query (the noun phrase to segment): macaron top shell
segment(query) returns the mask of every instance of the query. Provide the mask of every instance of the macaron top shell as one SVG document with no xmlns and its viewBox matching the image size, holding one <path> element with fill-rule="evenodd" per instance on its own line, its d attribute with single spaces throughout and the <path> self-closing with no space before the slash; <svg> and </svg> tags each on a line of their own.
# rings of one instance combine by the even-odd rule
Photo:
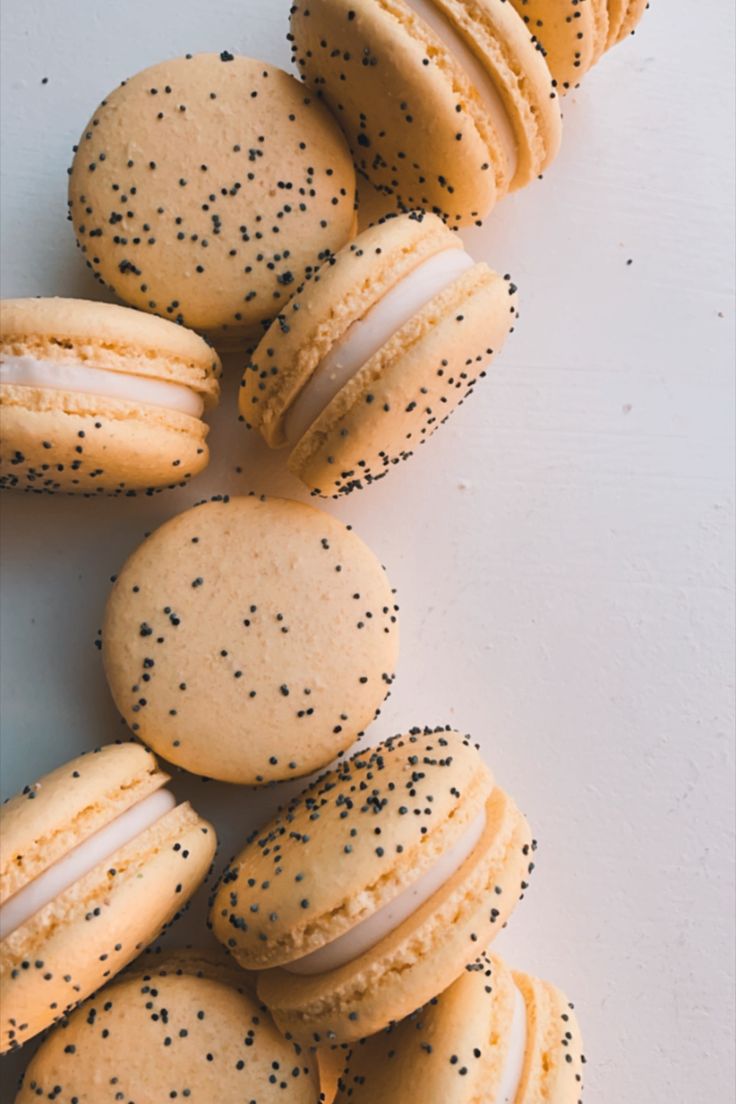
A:
<svg viewBox="0 0 736 1104">
<path fill-rule="evenodd" d="M 180 514 L 151 535 L 129 559 L 115 583 L 108 602 L 103 629 L 103 659 L 115 702 L 136 735 L 166 758 L 191 771 L 227 781 L 258 784 L 303 775 L 324 766 L 371 722 L 391 686 L 398 648 L 395 598 L 382 567 L 367 546 L 343 523 L 309 506 L 280 499 L 223 497 Z"/>
<path fill-rule="evenodd" d="M 82 134 L 71 171 L 68 199 L 77 239 L 92 270 L 127 303 L 219 337 L 238 337 L 272 316 L 319 257 L 345 243 L 355 230 L 355 174 L 344 138 L 324 106 L 313 100 L 292 76 L 264 62 L 223 52 L 164 61 L 132 77 L 103 101 Z"/>
<path fill-rule="evenodd" d="M 436 863 L 479 815 L 493 787 L 492 777 L 469 740 L 448 729 L 415 731 L 354 755 L 313 784 L 268 825 L 253 834 L 245 848 L 224 874 L 213 904 L 212 921 L 215 932 L 246 968 L 263 969 L 292 961 L 322 947 L 382 907 Z"/>
<path fill-rule="evenodd" d="M 287 1100 L 292 1104 L 318 1104 L 319 1082 L 314 1059 L 279 1034 L 268 1014 L 238 982 L 234 970 L 228 975 L 219 967 L 208 968 L 206 955 L 197 955 L 189 966 L 178 956 L 169 964 L 165 958 L 151 970 L 132 972 L 87 1001 L 44 1043 L 28 1067 L 16 1104 L 28 1104 L 48 1095 L 60 1104 L 115 1104 L 119 1101 L 156 1104 L 175 1099 L 198 1104 L 241 1104 L 245 1101 L 270 1104 Z"/>
<path fill-rule="evenodd" d="M 4 356 L 26 356 L 45 361 L 62 363 L 71 362 L 96 368 L 186 385 L 200 395 L 209 406 L 219 399 L 219 380 L 222 369 L 219 357 L 203 338 L 180 325 L 114 304 L 88 300 L 49 297 L 0 300 L 0 350 Z"/>
<path fill-rule="evenodd" d="M 78 757 L 49 773 L 0 806 L 0 904 L 7 900 L 73 848 L 139 801 L 165 785 L 169 776 L 159 769 L 154 756 L 136 743 L 105 746 Z"/>
<path fill-rule="evenodd" d="M 563 94 L 577 85 L 585 74 L 605 51 L 608 33 L 608 17 L 607 0 L 587 0 L 583 4 L 577 0 L 511 0 L 512 4 L 543 48 L 546 61 L 557 87 Z"/>
</svg>

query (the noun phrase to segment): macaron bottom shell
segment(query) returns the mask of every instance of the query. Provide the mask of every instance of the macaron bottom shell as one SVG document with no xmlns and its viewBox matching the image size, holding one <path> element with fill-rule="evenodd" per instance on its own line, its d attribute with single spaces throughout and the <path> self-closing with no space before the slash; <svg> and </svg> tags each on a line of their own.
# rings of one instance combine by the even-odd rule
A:
<svg viewBox="0 0 736 1104">
<path fill-rule="evenodd" d="M 2 1014 L 0 1018 L 0 1050 L 15 1049 L 55 1021 L 125 967 L 176 917 L 209 871 L 217 844 L 214 829 L 187 804 L 179 805 L 142 834 L 101 863 L 11 933 L 0 943 L 0 986 Z"/>
<path fill-rule="evenodd" d="M 0 390 L 0 486 L 43 493 L 60 492 L 93 495 L 129 495 L 133 493 L 185 485 L 208 465 L 209 451 L 206 442 L 208 427 L 201 420 L 159 407 L 120 400 L 102 399 L 89 395 L 4 384 Z"/>
<path fill-rule="evenodd" d="M 530 858 L 534 847 L 528 823 L 505 792 L 495 788 L 486 805 L 486 827 L 479 844 L 455 875 L 408 919 L 365 954 L 342 967 L 320 975 L 298 976 L 281 967 L 260 973 L 257 991 L 281 1029 L 304 1045 L 327 1045 L 347 1043 L 374 1033 L 411 1013 L 450 985 L 477 954 L 478 946 L 485 946 L 505 924 L 527 884 L 533 865 Z"/>
</svg>

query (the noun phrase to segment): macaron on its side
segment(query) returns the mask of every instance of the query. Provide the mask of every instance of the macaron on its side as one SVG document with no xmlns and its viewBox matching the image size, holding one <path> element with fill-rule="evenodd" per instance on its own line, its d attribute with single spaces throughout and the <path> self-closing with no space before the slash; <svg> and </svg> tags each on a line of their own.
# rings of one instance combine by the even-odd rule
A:
<svg viewBox="0 0 736 1104">
<path fill-rule="evenodd" d="M 414 1099 L 425 1104 L 539 1104 L 580 1104 L 582 1089 L 580 1034 L 574 1014 L 561 993 L 549 984 L 511 971 L 498 957 L 483 953 L 448 989 L 403 1021 L 374 1036 L 356 1041 L 344 1054 L 336 1104 L 403 1103 Z"/>
<path fill-rule="evenodd" d="M 461 239 L 449 230 L 436 215 L 416 211 L 402 215 L 391 214 L 359 235 L 357 239 L 323 262 L 300 287 L 264 336 L 245 368 L 239 394 L 239 411 L 248 427 L 258 428 L 271 448 L 287 445 L 285 422 L 291 406 L 308 383 L 323 359 L 347 333 L 352 325 L 369 313 L 386 294 L 428 259 L 443 252 L 462 249 Z"/>
<path fill-rule="evenodd" d="M 387 220 L 371 228 L 319 269 L 298 293 L 266 335 L 245 370 L 240 392 L 240 415 L 250 426 L 257 426 L 271 447 L 290 446 L 289 466 L 315 494 L 338 497 L 384 477 L 393 465 L 413 454 L 417 446 L 427 440 L 471 392 L 512 329 L 517 317 L 515 286 L 463 252 L 462 243 L 435 215 L 414 212 Z M 333 388 L 311 400 L 308 394 L 352 357 L 357 367 Z M 364 350 L 356 359 L 350 347 L 357 334 Z M 298 412 L 308 398 L 313 412 L 306 418 Z"/>
<path fill-rule="evenodd" d="M 89 495 L 120 494 L 184 485 L 208 465 L 207 426 L 201 417 L 204 410 L 218 402 L 220 359 L 201 337 L 172 323 L 111 304 L 65 299 L 4 300 L 0 307 L 0 485 L 33 491 L 62 491 Z"/>
<path fill-rule="evenodd" d="M 215 830 L 186 803 L 177 806 L 173 797 L 162 803 L 140 832 L 123 827 L 124 820 L 152 801 L 166 796 L 149 786 L 151 774 L 135 770 L 117 793 L 109 788 L 121 763 L 112 763 L 111 779 L 102 779 L 96 756 L 80 758 L 30 787 L 9 808 L 10 867 L 24 866 L 23 884 L 13 884 L 2 904 L 3 936 L 0 946 L 0 987 L 2 1008 L 0 1046 L 3 1052 L 21 1046 L 121 970 L 175 918 L 209 871 L 216 847 Z M 22 863 L 17 847 L 25 837 L 31 850 L 40 850 L 47 839 L 54 861 L 42 869 Z M 123 832 L 121 845 L 94 850 L 100 834 Z M 109 765 L 117 750 L 123 751 L 124 765 L 132 765 L 127 745 L 108 749 L 100 762 Z M 33 827 L 29 813 L 37 811 L 33 796 L 38 794 L 38 822 Z M 97 803 L 90 791 L 96 781 L 101 782 Z M 78 788 L 91 802 L 80 809 Z M 155 779 L 159 790 L 168 777 L 160 772 Z M 67 806 L 69 829 L 59 818 Z M 69 874 L 69 864 L 81 864 L 75 874 Z M 57 883 L 55 889 L 48 890 L 48 878 Z"/>
<path fill-rule="evenodd" d="M 543 49 L 546 62 L 558 91 L 563 95 L 577 86 L 605 50 L 608 36 L 608 17 L 607 0 L 535 0 L 512 0 L 513 5 Z"/>
<path fill-rule="evenodd" d="M 451 879 L 401 925 L 358 958 L 337 969 L 315 976 L 295 976 L 285 967 L 266 971 L 258 976 L 258 992 L 281 1029 L 306 1044 L 347 1043 L 384 1029 L 389 1023 L 400 1020 L 447 988 L 476 956 L 478 946 L 487 945 L 501 931 L 528 886 L 534 844 L 528 824 L 509 797 L 497 788 L 486 803 L 487 826 L 476 850 Z"/>
<path fill-rule="evenodd" d="M 553 984 L 514 971 L 514 980 L 526 1002 L 528 1039 L 525 1066 L 518 1094 L 519 1104 L 535 1104 L 539 1101 L 553 1101 L 560 1104 L 582 1104 L 584 1057 L 582 1050 L 582 1036 L 573 1005 L 567 999 Z"/>
<path fill-rule="evenodd" d="M 436 35 L 400 0 L 312 0 L 291 6 L 291 33 L 294 61 L 306 83 L 328 104 L 345 132 L 359 171 L 403 209 L 420 208 L 435 212 L 453 227 L 481 220 L 508 189 L 511 171 L 491 118 L 463 70 Z"/>
<path fill-rule="evenodd" d="M 549 167 L 559 151 L 562 133 L 560 99 L 539 43 L 511 5 L 504 0 L 432 0 L 482 60 L 505 105 L 517 141 L 516 166 L 509 187 L 513 191 L 525 186 Z"/>
<path fill-rule="evenodd" d="M 226 870 L 213 900 L 211 920 L 215 934 L 245 968 L 259 970 L 258 990 L 280 1027 L 304 1043 L 322 1045 L 345 1042 L 376 1031 L 407 1014 L 447 986 L 504 924 L 526 884 L 533 845 L 527 824 L 509 797 L 498 788 L 470 741 L 449 730 L 416 730 L 354 756 L 305 790 L 271 824 L 254 833 L 244 851 Z"/>
<path fill-rule="evenodd" d="M 131 972 L 86 1002 L 45 1041 L 27 1068 L 16 1104 L 27 1104 L 50 1095 L 61 1104 L 118 1104 L 119 1100 L 155 1103 L 184 1098 L 192 1104 L 240 1104 L 244 1101 L 273 1104 L 287 1099 L 294 1104 L 319 1104 L 319 1082 L 315 1059 L 279 1034 L 266 1011 L 239 982 L 233 970 L 228 977 L 219 967 L 210 968 L 202 951 L 189 966 L 178 954 L 171 959 L 165 957 L 151 969 Z"/>
<path fill-rule="evenodd" d="M 512 331 L 518 316 L 515 285 L 483 264 L 478 264 L 407 323 L 370 359 L 313 424 L 289 457 L 289 468 L 318 496 L 338 498 L 386 477 L 393 466 L 413 456 L 417 448 L 426 443 L 471 394 Z"/>
<path fill-rule="evenodd" d="M 294 78 L 268 63 L 225 52 L 163 61 L 126 81 L 101 103 L 81 137 L 72 166 L 69 188 L 70 212 L 79 245 L 91 270 L 126 303 L 210 334 L 217 342 L 234 343 L 258 331 L 262 322 L 272 317 L 319 258 L 343 245 L 356 232 L 355 174 L 344 137 L 325 107 L 310 97 Z"/>
<path fill-rule="evenodd" d="M 104 666 L 115 703 L 136 736 L 175 764 L 199 774 L 241 784 L 261 784 L 304 775 L 325 766 L 371 723 L 390 690 L 398 653 L 397 605 L 385 572 L 371 550 L 346 525 L 310 506 L 279 499 L 223 496 L 178 515 L 156 531 L 131 555 L 115 582 L 107 604 L 102 636 Z"/>
<path fill-rule="evenodd" d="M 607 50 L 621 42 L 634 32 L 649 5 L 647 0 L 608 0 L 609 20 L 609 31 L 607 43 Z"/>
</svg>

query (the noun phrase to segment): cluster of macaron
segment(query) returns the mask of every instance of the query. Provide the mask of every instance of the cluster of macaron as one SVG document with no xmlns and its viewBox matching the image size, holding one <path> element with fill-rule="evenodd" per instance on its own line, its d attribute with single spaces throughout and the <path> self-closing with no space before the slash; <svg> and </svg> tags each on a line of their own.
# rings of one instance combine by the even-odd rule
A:
<svg viewBox="0 0 736 1104">
<path fill-rule="evenodd" d="M 302 82 L 269 64 L 225 51 L 170 60 L 139 72 L 103 100 L 80 137 L 70 171 L 68 211 L 88 268 L 129 307 L 65 299 L 5 301 L 0 322 L 0 485 L 39 492 L 127 495 L 186 485 L 206 467 L 209 457 L 204 412 L 218 402 L 221 363 L 213 347 L 241 349 L 247 359 L 239 400 L 240 417 L 274 448 L 288 450 L 288 467 L 316 496 L 337 497 L 370 485 L 422 446 L 476 387 L 518 317 L 514 284 L 468 254 L 455 230 L 481 221 L 504 195 L 529 183 L 550 165 L 561 143 L 561 98 L 609 48 L 635 29 L 647 0 L 311 0 L 292 5 L 289 37 Z M 385 212 L 378 222 L 358 236 L 356 172 L 372 184 Z"/>
<path fill-rule="evenodd" d="M 146 537 L 112 581 L 99 642 L 107 682 L 131 736 L 81 756 L 34 782 L 0 808 L 0 1047 L 14 1050 L 52 1028 L 26 1069 L 17 1100 L 52 1099 L 59 1104 L 186 1099 L 203 1102 L 348 1101 L 525 1104 L 541 1099 L 567 1104 L 581 1100 L 583 1056 L 575 1013 L 556 987 L 510 971 L 488 948 L 526 892 L 537 846 L 525 816 L 493 776 L 472 740 L 447 727 L 419 728 L 351 753 L 391 691 L 398 659 L 399 606 L 384 567 L 351 527 L 310 505 L 269 497 L 221 495 L 179 514 Z M 225 949 L 146 953 L 216 867 L 217 831 L 186 802 L 179 802 L 155 754 L 182 770 L 245 787 L 314 776 L 245 841 L 242 851 L 221 869 L 210 891 L 209 927 Z"/>
<path fill-rule="evenodd" d="M 110 692 L 131 734 L 45 774 L 0 809 L 0 1050 L 12 1051 L 48 1031 L 27 1068 L 16 1100 L 74 1104 L 165 1101 L 336 1104 L 575 1104 L 581 1100 L 584 1057 L 574 1009 L 555 986 L 511 970 L 488 949 L 528 888 L 536 845 L 526 818 L 492 775 L 472 741 L 447 727 L 419 728 L 352 753 L 392 689 L 398 658 L 398 604 L 385 570 L 352 528 L 309 505 L 266 497 L 221 495 L 179 514 L 146 538 L 113 580 L 99 643 Z M 422 444 L 472 390 L 517 318 L 514 285 L 468 255 L 454 229 L 482 218 L 499 197 L 543 171 L 559 146 L 559 98 L 642 14 L 640 0 L 316 0 L 291 8 L 291 37 L 306 86 L 271 66 L 225 52 L 162 63 L 123 84 L 95 113 L 78 146 L 70 178 L 70 213 L 87 263 L 129 306 L 58 299 L 5 301 L 2 311 L 2 481 L 26 490 L 127 494 L 186 484 L 208 464 L 204 410 L 218 400 L 221 363 L 213 345 L 252 345 L 240 392 L 240 416 L 273 446 L 290 448 L 290 467 L 316 495 L 341 495 L 375 481 Z M 216 868 L 217 831 L 186 802 L 179 802 L 156 754 L 179 770 L 242 786 L 265 786 L 321 773 L 249 837 L 211 887 L 209 927 L 224 949 L 150 949 Z M 356 236 L 355 167 L 400 210 Z"/>
</svg>

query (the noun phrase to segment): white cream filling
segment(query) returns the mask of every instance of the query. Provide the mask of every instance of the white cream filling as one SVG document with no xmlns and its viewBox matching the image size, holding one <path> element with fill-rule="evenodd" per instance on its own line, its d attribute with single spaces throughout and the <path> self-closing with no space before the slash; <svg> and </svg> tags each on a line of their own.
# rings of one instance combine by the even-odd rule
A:
<svg viewBox="0 0 736 1104">
<path fill-rule="evenodd" d="M 36 359 L 29 356 L 9 356 L 2 354 L 0 358 L 0 383 L 44 389 L 77 392 L 103 397 L 117 398 L 132 402 L 161 407 L 197 418 L 202 416 L 204 409 L 203 397 L 185 385 L 138 375 L 107 370 L 78 363 Z"/>
<path fill-rule="evenodd" d="M 0 940 L 5 938 L 58 896 L 86 875 L 96 866 L 106 860 L 141 834 L 176 806 L 176 799 L 170 791 L 158 790 L 137 803 L 70 851 L 13 896 L 0 907 Z"/>
<path fill-rule="evenodd" d="M 436 297 L 448 288 L 477 262 L 461 249 L 451 248 L 434 255 L 420 264 L 391 289 L 361 318 L 352 323 L 343 336 L 322 360 L 287 412 L 284 429 L 287 443 L 293 447 L 350 379 L 389 341 L 391 337 Z"/>
<path fill-rule="evenodd" d="M 510 179 L 515 175 L 518 159 L 517 143 L 512 123 L 505 105 L 496 85 L 488 71 L 471 48 L 445 15 L 431 0 L 405 0 L 425 24 L 432 29 L 465 72 L 478 94 L 490 116 L 507 161 Z"/>
<path fill-rule="evenodd" d="M 285 971 L 301 975 L 314 975 L 334 970 L 357 958 L 377 944 L 417 911 L 424 903 L 449 881 L 470 855 L 478 844 L 486 825 L 485 808 L 473 821 L 451 848 L 443 854 L 429 870 L 386 905 L 325 946 L 284 966 Z"/>
<path fill-rule="evenodd" d="M 520 990 L 514 986 L 514 1005 L 512 1021 L 510 1030 L 509 1047 L 495 1099 L 495 1104 L 515 1104 L 523 1073 L 526 1053 L 528 1028 L 526 1003 Z"/>
</svg>

